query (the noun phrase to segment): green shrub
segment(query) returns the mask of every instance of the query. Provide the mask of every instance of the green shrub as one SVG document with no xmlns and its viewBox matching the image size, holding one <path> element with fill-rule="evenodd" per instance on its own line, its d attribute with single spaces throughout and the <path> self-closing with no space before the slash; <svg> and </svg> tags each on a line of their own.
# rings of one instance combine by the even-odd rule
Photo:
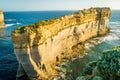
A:
<svg viewBox="0 0 120 80">
<path fill-rule="evenodd" d="M 94 76 L 92 80 L 105 80 L 103 78 L 99 76 L 95 76 L 95 78 Z"/>
<path fill-rule="evenodd" d="M 16 33 L 20 33 L 21 34 L 25 32 L 25 26 L 21 26 L 19 27 L 15 30 L 12 32 Z"/>
<path fill-rule="evenodd" d="M 83 71 L 83 75 L 92 75 L 93 70 L 96 66 L 97 61 L 96 63 L 96 61 L 91 61 L 93 62 L 88 63 L 84 69 Z"/>
<path fill-rule="evenodd" d="M 101 59 L 97 61 L 91 62 L 87 64 L 82 73 L 82 76 L 84 76 L 89 80 L 119 80 L 120 78 L 120 46 L 116 46 L 118 47 L 114 47 L 110 50 L 104 51 Z M 81 80 L 81 76 L 78 78 L 76 79 L 78 80 L 80 79 Z"/>
<path fill-rule="evenodd" d="M 98 61 L 97 66 L 100 73 L 103 77 L 105 80 L 107 79 L 108 80 L 116 80 L 120 79 L 120 47 L 116 46 L 118 47 L 113 47 L 113 49 L 111 50 L 105 51 L 104 50 L 103 55 L 101 59 L 101 60 Z"/>
</svg>

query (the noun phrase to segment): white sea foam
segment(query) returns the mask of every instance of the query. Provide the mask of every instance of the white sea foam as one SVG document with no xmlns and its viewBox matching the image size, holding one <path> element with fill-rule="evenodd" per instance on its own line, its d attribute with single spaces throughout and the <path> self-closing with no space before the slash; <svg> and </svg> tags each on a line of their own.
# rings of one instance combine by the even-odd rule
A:
<svg viewBox="0 0 120 80">
<path fill-rule="evenodd" d="M 85 47 L 86 51 L 89 50 L 99 44 L 103 42 L 103 37 L 96 37 L 98 38 L 94 38 L 90 40 L 87 40 L 89 41 L 85 43 Z"/>
<path fill-rule="evenodd" d="M 14 25 L 18 25 L 22 23 L 17 22 L 17 23 L 5 24 L 5 26 L 0 26 L 0 28 L 10 27 Z"/>
<path fill-rule="evenodd" d="M 113 34 L 110 35 L 105 37 L 104 40 L 105 42 L 106 40 L 109 41 L 116 40 L 120 40 L 120 39 L 117 35 Z"/>
<path fill-rule="evenodd" d="M 116 21 L 118 22 L 109 22 L 109 26 L 112 27 L 116 27 L 116 28 L 120 27 L 120 22 Z"/>
<path fill-rule="evenodd" d="M 117 28 L 115 29 L 116 28 L 110 30 L 110 33 L 107 36 L 104 36 L 104 37 L 96 37 L 96 38 L 94 38 L 85 43 L 85 49 L 90 50 L 92 47 L 95 47 L 96 45 L 101 44 L 103 42 L 111 43 L 112 44 L 113 42 L 120 41 L 120 28 Z M 112 43 L 111 42 L 112 42 Z"/>
<path fill-rule="evenodd" d="M 16 24 L 22 24 L 18 22 L 17 22 Z"/>
<path fill-rule="evenodd" d="M 120 33 L 120 28 L 115 28 L 113 29 L 109 30 L 114 33 Z"/>
<path fill-rule="evenodd" d="M 5 21 L 16 21 L 16 19 L 5 19 Z"/>
<path fill-rule="evenodd" d="M 115 28 L 117 29 L 112 29 L 110 30 L 110 34 L 109 35 L 104 37 L 104 41 L 111 41 L 116 40 L 120 40 L 120 29 L 118 28 L 119 29 Z"/>
<path fill-rule="evenodd" d="M 109 24 L 116 24 L 116 25 L 120 24 L 120 22 L 116 21 L 117 22 L 109 22 Z"/>
<path fill-rule="evenodd" d="M 16 24 L 5 24 L 5 27 L 9 27 L 14 25 Z"/>
</svg>

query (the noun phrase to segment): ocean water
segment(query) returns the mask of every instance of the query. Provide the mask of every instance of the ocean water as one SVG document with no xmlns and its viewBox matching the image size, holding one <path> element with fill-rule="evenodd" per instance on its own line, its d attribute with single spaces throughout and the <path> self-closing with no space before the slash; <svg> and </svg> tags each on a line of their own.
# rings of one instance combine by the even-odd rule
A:
<svg viewBox="0 0 120 80">
<path fill-rule="evenodd" d="M 0 28 L 0 80 L 15 80 L 15 76 L 17 71 L 18 65 L 18 63 L 16 57 L 14 53 L 13 45 L 11 39 L 11 32 L 15 29 L 20 26 L 24 26 L 36 23 L 37 22 L 42 20 L 46 20 L 54 18 L 58 18 L 64 15 L 68 15 L 76 11 L 30 11 L 28 12 L 4 12 L 5 22 L 5 28 Z M 110 34 L 105 37 L 104 36 L 104 41 L 100 44 L 94 48 L 89 52 L 89 55 L 85 56 L 85 58 L 81 61 L 85 61 L 86 64 L 89 60 L 93 60 L 98 59 L 99 56 L 101 55 L 100 53 L 105 49 L 109 49 L 113 46 L 118 45 L 120 44 L 120 15 L 119 17 L 120 11 L 116 10 L 117 11 L 112 11 L 112 12 L 110 20 L 109 25 L 111 29 Z M 76 67 L 78 67 L 79 60 L 75 60 L 77 61 L 71 62 L 71 65 L 74 65 L 76 69 Z M 97 55 L 98 57 L 96 57 Z M 92 55 L 93 54 L 95 55 Z"/>
<path fill-rule="evenodd" d="M 74 12 L 75 11 L 36 11 L 32 12 L 30 11 L 28 12 L 4 12 L 5 22 L 6 26 L 5 24 L 5 28 L 0 28 L 0 80 L 15 80 L 15 76 L 17 71 L 18 65 L 18 63 L 16 57 L 14 53 L 13 45 L 11 39 L 11 32 L 15 29 L 20 26 L 24 26 L 36 23 L 37 22 L 42 20 L 46 20 L 54 18 L 57 18 L 64 15 L 68 15 Z"/>
</svg>

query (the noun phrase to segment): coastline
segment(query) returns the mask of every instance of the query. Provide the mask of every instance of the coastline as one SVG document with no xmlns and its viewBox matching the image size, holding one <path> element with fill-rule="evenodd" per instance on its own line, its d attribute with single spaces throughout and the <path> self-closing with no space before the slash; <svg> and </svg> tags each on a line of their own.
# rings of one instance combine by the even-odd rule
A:
<svg viewBox="0 0 120 80">
<path fill-rule="evenodd" d="M 73 58 L 68 60 L 65 62 L 61 63 L 61 67 L 56 67 L 58 68 L 63 71 L 59 73 L 54 79 L 54 80 L 58 80 L 62 78 L 63 79 L 67 78 L 69 76 L 67 75 L 76 74 L 76 75 L 83 72 L 85 66 L 90 62 L 91 62 L 88 57 L 88 61 L 87 59 L 86 61 L 84 57 L 87 57 L 89 55 L 93 55 L 95 54 L 91 54 L 90 51 L 92 51 L 92 49 L 104 42 L 104 38 L 109 35 L 109 33 L 107 34 L 102 36 L 89 39 L 88 40 L 84 42 L 84 48 L 83 52 L 82 50 L 83 54 L 81 54 Z M 77 66 L 77 65 L 73 65 L 74 61 L 75 63 L 78 62 L 82 63 L 81 67 L 82 66 L 81 68 L 79 65 L 79 69 L 76 67 L 77 68 L 72 67 L 74 68 L 70 67 L 71 68 L 67 70 L 67 68 L 70 68 L 68 67 L 67 66 Z M 99 56 L 99 60 L 100 58 L 102 54 L 100 55 Z M 66 67 L 62 68 L 62 66 L 66 66 Z M 86 63 L 83 63 L 84 62 Z"/>
<path fill-rule="evenodd" d="M 116 46 L 119 46 L 119 43 L 118 45 L 114 45 L 110 46 L 107 48 L 108 47 L 101 49 L 100 49 L 101 51 L 99 52 L 98 50 L 97 53 L 91 52 L 93 51 L 97 51 L 94 49 L 98 49 L 102 47 L 98 47 L 106 42 L 110 43 L 109 42 L 109 41 L 116 40 L 118 39 L 116 38 L 111 39 L 111 37 L 115 37 L 113 36 L 113 32 L 115 35 L 115 31 L 117 33 L 115 29 L 113 28 L 111 28 L 110 31 L 111 32 L 107 34 L 107 35 L 99 37 L 97 37 L 87 40 L 85 43 L 86 46 L 84 47 L 86 47 L 84 51 L 84 54 L 75 58 L 73 58 L 70 60 L 64 63 L 62 63 L 60 70 L 61 68 L 63 72 L 61 72 L 53 79 L 56 80 L 61 80 L 61 79 L 63 80 L 67 78 L 68 79 L 72 79 L 72 78 L 76 79 L 79 78 L 83 79 L 83 78 L 79 76 L 82 75 L 83 75 L 85 69 L 88 65 L 89 64 L 93 62 L 93 63 L 98 61 L 102 58 L 103 54 L 103 52 L 104 52 L 111 49 Z M 78 63 L 81 64 L 83 65 L 78 65 Z M 120 27 L 119 30 L 117 29 L 119 31 L 120 31 Z M 118 40 L 120 40 L 119 38 Z M 76 78 L 75 76 L 76 74 Z M 63 66 L 65 67 L 62 67 Z"/>
<path fill-rule="evenodd" d="M 112 16 L 110 17 L 112 17 L 110 21 L 110 25 L 109 23 L 110 29 L 112 26 L 113 30 L 112 28 L 110 32 L 106 37 L 105 35 L 105 39 L 102 39 L 106 42 L 103 42 L 100 44 L 94 47 L 92 47 L 92 51 L 90 51 L 90 55 L 91 54 L 94 54 L 89 56 L 93 56 L 92 58 L 94 58 L 94 56 L 96 57 L 95 59 L 96 61 L 96 58 L 98 59 L 99 54 L 98 56 L 96 53 L 100 54 L 98 53 L 102 53 L 103 50 L 111 49 L 112 46 L 115 46 L 120 44 L 119 39 L 120 41 L 119 37 L 120 38 L 119 36 L 120 32 L 119 34 L 120 30 L 118 24 L 120 23 L 118 21 L 119 17 L 115 17 L 117 16 L 113 13 L 115 12 L 112 12 Z M 5 75 L 9 76 L 10 79 L 15 80 L 15 76 L 13 79 L 11 75 L 13 74 L 9 75 L 6 74 L 9 74 L 10 71 L 14 71 L 12 70 L 12 66 L 10 70 L 9 69 L 7 73 L 2 72 L 5 74 L 3 75 Z M 10 50 L 9 49 L 9 47 L 12 45 L 8 45 L 10 46 L 6 48 L 8 49 L 5 48 L 7 47 L 3 48 L 7 50 L 7 51 L 5 52 L 10 51 L 12 49 L 10 47 Z M 16 23 L 15 21 L 14 26 L 11 25 L 10 27 L 6 27 L 6 28 L 10 28 L 10 29 L 10 31 L 12 27 L 17 26 L 19 25 L 15 25 Z M 3 69 L 2 66 L 0 69 L 4 71 L 5 68 L 5 72 L 7 69 L 6 65 Z M 1 66 L 5 64 L 8 64 L 6 63 L 3 61 L 2 60 L 1 64 Z M 8 58 L 12 58 L 12 59 L 17 57 L 13 56 L 15 57 L 9 57 L 8 55 L 7 61 L 8 59 Z M 22 24 L 24 23 L 18 21 L 18 19 L 16 19 L 16 21 Z M 5 78 L 1 77 L 1 80 L 2 78 L 6 80 L 8 80 L 8 78 Z M 3 52 L 1 52 L 5 55 L 8 54 Z M 7 29 L 6 29 L 7 33 L 9 30 Z M 74 57 L 73 59 L 74 61 L 72 62 L 75 62 L 74 58 L 75 59 Z M 5 34 L 8 36 L 11 36 L 7 34 Z M 89 53 L 87 53 L 87 56 L 89 55 Z M 117 13 L 119 14 L 119 10 Z M 4 74 L 1 74 L 0 75 L 1 76 Z M 7 39 L 5 42 L 5 44 L 7 40 L 8 41 Z M 4 45 L 8 46 L 7 44 Z M 11 52 L 8 52 L 8 53 L 9 54 Z M 87 58 L 91 58 L 90 57 L 87 57 Z M 35 14 L 34 14 L 34 15 L 38 16 Z M 9 16 L 8 19 L 10 19 Z M 95 43 L 92 41 L 91 41 L 91 42 Z M 85 56 L 85 61 L 86 59 L 86 58 Z M 8 66 L 10 66 L 9 63 Z M 19 16 L 18 13 L 17 15 Z M 16 74 L 16 69 L 15 72 Z M 91 46 L 93 46 L 92 44 Z M 6 60 L 5 58 L 4 60 Z M 88 61 L 90 61 L 89 59 Z M 2 62 L 3 62 L 4 62 L 3 64 Z M 2 48 L 2 45 L 1 46 Z"/>
<path fill-rule="evenodd" d="M 49 78 L 50 80 L 53 79 L 54 75 L 55 75 L 60 72 L 59 69 L 56 69 L 56 65 L 58 67 L 60 66 L 62 62 L 66 62 L 66 61 L 76 57 L 77 56 L 82 54 L 84 49 L 84 42 L 89 39 L 97 36 L 101 36 L 106 34 L 109 32 L 108 25 L 109 20 L 111 11 L 110 12 L 110 8 L 91 8 L 87 10 L 82 10 L 78 12 L 76 12 L 68 16 L 64 16 L 60 18 L 49 20 L 45 20 L 35 24 L 31 25 L 30 25 L 27 27 L 24 26 L 24 27 L 17 28 L 12 34 L 12 38 L 14 45 L 15 53 L 21 66 L 19 67 L 18 72 L 19 73 L 28 75 L 28 78 L 32 79 L 36 77 L 35 76 L 39 75 L 39 78 L 41 78 L 45 80 Z M 21 74 L 17 74 L 17 78 L 19 78 L 23 76 L 18 76 Z M 23 69 L 26 71 L 21 73 L 21 69 Z M 26 67 L 26 65 L 29 65 L 29 68 Z M 27 73 L 30 71 L 32 73 Z M 24 56 L 24 60 L 23 58 Z"/>
</svg>

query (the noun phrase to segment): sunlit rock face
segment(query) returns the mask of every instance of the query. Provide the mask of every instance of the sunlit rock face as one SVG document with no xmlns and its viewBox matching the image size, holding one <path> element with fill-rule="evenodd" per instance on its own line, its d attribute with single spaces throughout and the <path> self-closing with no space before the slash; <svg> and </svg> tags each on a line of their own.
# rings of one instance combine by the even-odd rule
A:
<svg viewBox="0 0 120 80">
<path fill-rule="evenodd" d="M 4 16 L 2 11 L 0 9 L 0 26 L 4 26 Z"/>
<path fill-rule="evenodd" d="M 45 80 L 53 80 L 53 78 L 57 76 L 61 72 L 61 68 L 60 67 L 62 63 L 72 59 L 72 58 L 77 57 L 83 55 L 84 47 L 84 42 L 89 39 L 95 37 L 104 35 L 108 33 L 109 31 L 108 24 L 110 16 L 111 10 L 110 12 L 110 8 L 89 8 L 91 9 L 83 10 L 79 11 L 72 14 L 68 16 L 64 16 L 60 18 L 50 20 L 42 21 L 38 23 L 29 26 L 23 27 L 21 27 L 15 30 L 12 34 L 12 41 L 13 39 L 15 53 L 19 62 L 19 67 L 17 77 L 18 80 L 28 79 L 32 80 L 36 79 Z"/>
</svg>

